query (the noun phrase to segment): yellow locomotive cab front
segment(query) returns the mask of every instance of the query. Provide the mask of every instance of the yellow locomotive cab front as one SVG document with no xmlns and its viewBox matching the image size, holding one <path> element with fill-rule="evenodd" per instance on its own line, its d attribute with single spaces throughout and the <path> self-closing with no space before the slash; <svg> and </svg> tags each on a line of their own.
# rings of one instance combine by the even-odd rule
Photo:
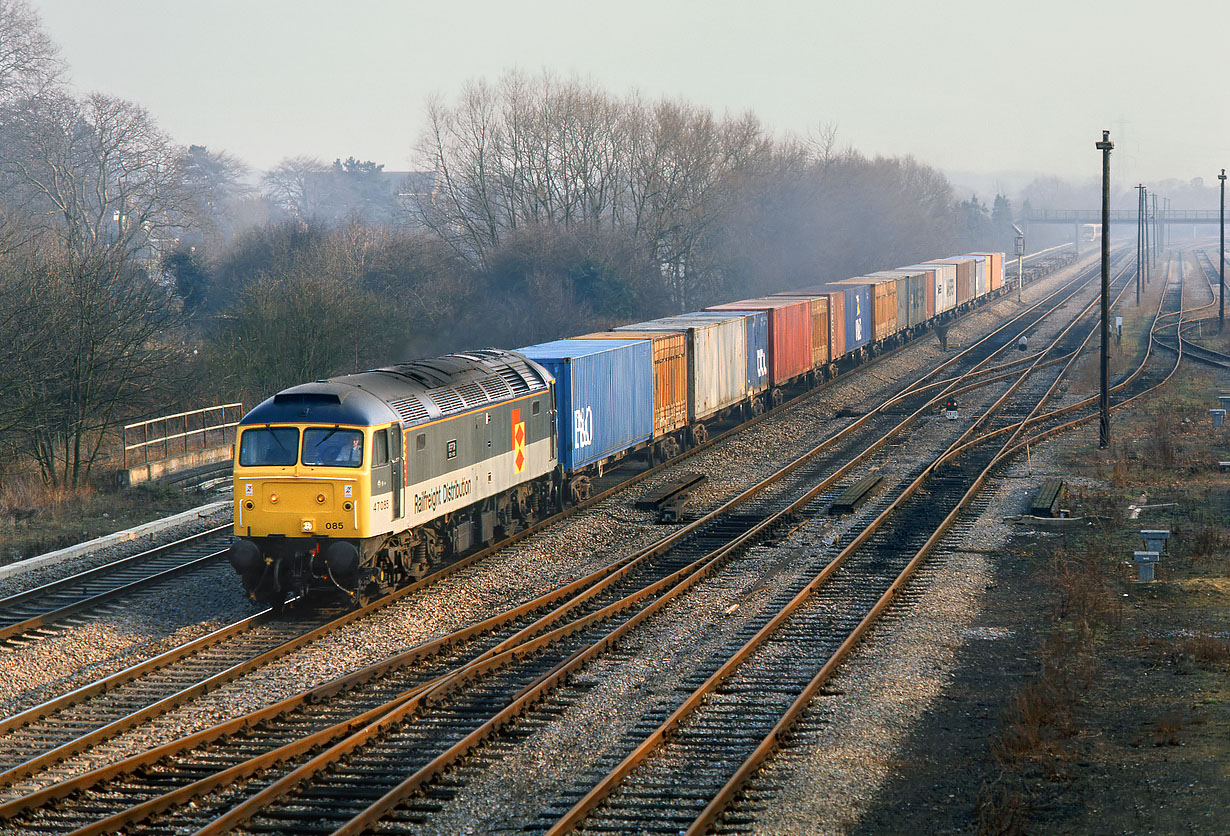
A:
<svg viewBox="0 0 1230 836">
<path fill-rule="evenodd" d="M 370 521 L 360 510 L 369 506 L 370 470 L 364 454 L 368 447 L 368 428 L 301 425 L 274 425 L 244 428 L 237 446 L 234 492 L 235 496 L 234 532 L 236 536 L 302 538 L 306 537 L 361 538 L 370 536 Z"/>
</svg>

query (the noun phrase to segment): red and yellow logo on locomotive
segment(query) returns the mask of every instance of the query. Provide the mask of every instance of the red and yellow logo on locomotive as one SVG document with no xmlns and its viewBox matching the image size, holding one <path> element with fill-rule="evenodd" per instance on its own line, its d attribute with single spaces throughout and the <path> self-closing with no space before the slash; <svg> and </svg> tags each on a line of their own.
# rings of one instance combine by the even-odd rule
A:
<svg viewBox="0 0 1230 836">
<path fill-rule="evenodd" d="M 511 413 L 512 423 L 512 442 L 514 469 L 516 473 L 522 473 L 525 469 L 526 460 L 525 447 L 525 424 L 521 419 L 520 409 L 513 409 Z"/>
</svg>

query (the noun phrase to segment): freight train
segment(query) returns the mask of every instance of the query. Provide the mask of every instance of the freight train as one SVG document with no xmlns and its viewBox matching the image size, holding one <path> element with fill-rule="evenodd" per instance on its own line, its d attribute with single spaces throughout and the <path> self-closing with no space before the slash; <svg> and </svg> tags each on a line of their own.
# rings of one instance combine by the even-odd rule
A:
<svg viewBox="0 0 1230 836">
<path fill-rule="evenodd" d="M 234 536 L 228 556 L 251 599 L 270 606 L 337 593 L 359 602 L 422 576 L 449 559 L 503 538 L 591 494 L 593 478 L 631 455 L 662 461 L 704 441 L 714 424 L 758 415 L 793 393 L 828 378 L 966 311 L 1003 288 L 1003 253 L 974 253 L 838 281 L 509 351 L 488 349 L 426 359 L 300 385 L 279 392 L 250 411 L 239 423 L 234 463 Z"/>
</svg>

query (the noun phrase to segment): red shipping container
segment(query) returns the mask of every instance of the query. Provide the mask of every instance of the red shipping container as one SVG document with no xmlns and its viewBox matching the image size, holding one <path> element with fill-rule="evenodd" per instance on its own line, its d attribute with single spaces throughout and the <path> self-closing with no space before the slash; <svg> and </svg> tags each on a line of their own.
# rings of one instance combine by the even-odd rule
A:
<svg viewBox="0 0 1230 836">
<path fill-rule="evenodd" d="M 827 299 L 829 348 L 828 355 L 829 362 L 834 362 L 846 353 L 845 326 L 845 294 L 838 292 L 825 290 L 822 285 L 791 291 L 784 291 L 772 295 L 776 298 L 812 299 L 819 298 Z"/>
<path fill-rule="evenodd" d="M 770 337 L 770 371 L 771 385 L 779 386 L 805 374 L 811 369 L 813 356 L 810 302 L 805 299 L 773 298 L 763 298 L 738 301 L 710 307 L 706 311 L 732 311 L 763 310 L 768 312 Z"/>
<path fill-rule="evenodd" d="M 801 292 L 781 292 L 773 294 L 771 298 L 796 299 L 806 299 L 810 304 L 812 324 L 812 369 L 820 369 L 827 365 L 833 355 L 833 346 L 830 331 L 830 300 L 829 295 Z"/>
</svg>

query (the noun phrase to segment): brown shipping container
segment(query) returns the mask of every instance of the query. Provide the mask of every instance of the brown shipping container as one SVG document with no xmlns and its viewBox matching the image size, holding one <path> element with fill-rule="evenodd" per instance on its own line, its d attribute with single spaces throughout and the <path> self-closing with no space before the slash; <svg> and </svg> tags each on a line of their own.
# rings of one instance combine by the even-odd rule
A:
<svg viewBox="0 0 1230 836">
<path fill-rule="evenodd" d="M 773 298 L 794 299 L 806 299 L 810 305 L 812 325 L 812 368 L 821 368 L 828 364 L 833 354 L 832 338 L 830 334 L 830 296 L 821 294 L 801 292 L 782 292 L 773 294 Z"/>
<path fill-rule="evenodd" d="M 826 294 L 829 300 L 830 320 L 830 338 L 831 350 L 830 357 L 831 361 L 835 361 L 846 353 L 846 341 L 845 326 L 846 322 L 845 309 L 845 296 L 840 293 Z"/>
<path fill-rule="evenodd" d="M 878 342 L 887 339 L 897 332 L 897 291 L 895 278 L 877 278 L 865 276 L 842 280 L 832 283 L 840 285 L 865 285 L 871 288 L 872 341 Z"/>
<path fill-rule="evenodd" d="M 972 301 L 974 290 L 974 259 L 966 257 L 954 257 L 952 258 L 934 259 L 925 263 L 948 264 L 955 265 L 957 270 L 957 290 L 956 305 L 963 305 Z"/>
<path fill-rule="evenodd" d="M 628 331 L 617 332 L 609 331 L 585 335 L 577 339 L 644 339 L 652 342 L 654 435 L 655 439 L 674 432 L 688 425 L 688 380 L 687 339 L 685 334 L 680 332 Z"/>
<path fill-rule="evenodd" d="M 812 367 L 811 307 L 808 300 L 779 297 L 743 300 L 710 307 L 705 310 L 715 311 L 766 310 L 769 315 L 770 347 L 770 372 L 773 386 L 781 385 L 807 373 Z"/>
</svg>

